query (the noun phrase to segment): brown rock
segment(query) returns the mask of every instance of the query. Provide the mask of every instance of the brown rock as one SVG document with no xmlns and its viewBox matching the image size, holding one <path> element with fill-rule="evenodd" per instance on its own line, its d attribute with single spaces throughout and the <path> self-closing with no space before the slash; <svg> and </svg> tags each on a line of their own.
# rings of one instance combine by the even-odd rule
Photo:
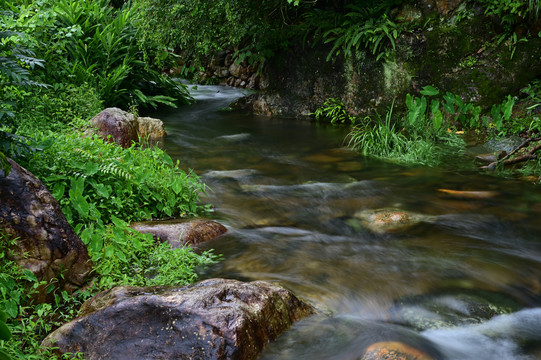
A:
<svg viewBox="0 0 541 360">
<path fill-rule="evenodd" d="M 354 214 L 355 217 L 361 220 L 361 225 L 373 232 L 378 233 L 391 233 L 406 230 L 422 222 L 430 223 L 434 220 L 434 216 L 419 214 L 394 208 L 382 208 L 380 209 L 368 209 L 359 211 Z"/>
<path fill-rule="evenodd" d="M 300 300 L 287 290 L 277 285 L 260 281 L 248 283 L 222 279 L 210 279 L 186 288 L 141 288 L 127 287 L 115 288 L 88 301 L 83 307 L 84 316 L 64 325 L 46 338 L 41 345 L 57 347 L 60 353 L 83 351 L 85 358 L 118 360 L 123 359 L 256 359 L 266 344 L 274 339 L 295 321 L 313 313 L 313 308 Z"/>
<path fill-rule="evenodd" d="M 241 65 L 236 63 L 237 62 L 233 62 L 229 67 L 229 72 L 233 77 L 238 78 L 240 77 L 242 68 Z"/>
<path fill-rule="evenodd" d="M 495 191 L 462 191 L 447 189 L 438 189 L 438 191 L 449 196 L 457 198 L 474 199 L 486 199 L 495 197 L 500 195 L 500 193 Z"/>
<path fill-rule="evenodd" d="M 18 240 L 15 250 L 15 261 L 20 265 L 32 271 L 40 281 L 50 282 L 55 279 L 55 288 L 70 292 L 83 285 L 89 277 L 92 267 L 86 247 L 72 229 L 61 211 L 60 206 L 41 181 L 28 171 L 9 159 L 12 169 L 7 177 L 0 170 L 0 231 L 10 235 Z M 43 285 L 35 301 L 41 302 L 54 300 L 54 292 L 47 294 Z"/>
<path fill-rule="evenodd" d="M 364 355 L 361 360 L 432 360 L 431 357 L 422 351 L 400 342 L 378 342 L 368 347 Z"/>
<path fill-rule="evenodd" d="M 181 247 L 187 244 L 194 245 L 208 241 L 227 232 L 227 229 L 222 225 L 214 221 L 201 219 L 197 220 L 191 220 L 177 219 L 175 220 L 151 221 L 132 223 L 131 227 L 140 232 L 145 233 L 151 233 L 154 237 L 159 239 L 163 242 L 167 241 L 173 248 Z"/>
<path fill-rule="evenodd" d="M 158 119 L 149 117 L 140 117 L 137 119 L 138 129 L 138 134 L 139 138 L 149 139 L 151 140 L 158 139 L 162 138 L 166 136 L 166 132 L 164 128 L 164 125 L 162 121 Z"/>
<path fill-rule="evenodd" d="M 90 120 L 92 126 L 97 129 L 97 133 L 103 138 L 116 143 L 125 148 L 130 147 L 132 143 L 138 141 L 138 127 L 137 120 L 133 114 L 124 111 L 118 108 L 107 108 Z"/>
</svg>

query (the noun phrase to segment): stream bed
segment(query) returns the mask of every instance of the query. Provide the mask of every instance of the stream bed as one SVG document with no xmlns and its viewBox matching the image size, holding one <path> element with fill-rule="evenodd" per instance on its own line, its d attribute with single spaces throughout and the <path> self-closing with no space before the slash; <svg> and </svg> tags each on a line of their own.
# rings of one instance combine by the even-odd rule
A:
<svg viewBox="0 0 541 360">
<path fill-rule="evenodd" d="M 193 169 L 211 189 L 202 200 L 213 205 L 215 219 L 229 228 L 228 233 L 204 245 L 223 255 L 223 261 L 203 273 L 202 278 L 221 277 L 245 280 L 276 280 L 317 307 L 321 314 L 300 321 L 266 348 L 260 359 L 361 359 L 367 346 L 380 341 L 401 341 L 422 350 L 435 359 L 541 359 L 541 187 L 517 180 L 498 178 L 472 170 L 408 167 L 365 158 L 343 146 L 347 129 L 322 126 L 294 119 L 272 119 L 223 110 L 243 93 L 239 90 L 217 86 L 200 86 L 192 90 L 198 104 L 155 115 L 163 120 L 167 129 L 166 151 L 186 169 Z M 430 220 L 393 232 L 375 231 L 365 226 L 356 214 L 376 209 L 411 212 Z M 482 196 L 467 196 L 459 191 L 480 191 Z"/>
</svg>

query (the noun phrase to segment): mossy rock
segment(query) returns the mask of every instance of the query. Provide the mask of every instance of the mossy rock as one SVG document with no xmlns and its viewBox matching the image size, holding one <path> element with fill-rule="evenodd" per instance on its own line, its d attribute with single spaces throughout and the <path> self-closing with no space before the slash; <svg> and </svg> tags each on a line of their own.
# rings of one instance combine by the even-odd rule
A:
<svg viewBox="0 0 541 360">
<path fill-rule="evenodd" d="M 391 310 L 391 320 L 408 326 L 419 331 L 482 323 L 498 315 L 507 314 L 520 310 L 519 304 L 512 299 L 500 293 L 478 290 L 461 290 L 448 290 L 433 294 L 429 294 L 410 296 L 397 300 Z"/>
</svg>

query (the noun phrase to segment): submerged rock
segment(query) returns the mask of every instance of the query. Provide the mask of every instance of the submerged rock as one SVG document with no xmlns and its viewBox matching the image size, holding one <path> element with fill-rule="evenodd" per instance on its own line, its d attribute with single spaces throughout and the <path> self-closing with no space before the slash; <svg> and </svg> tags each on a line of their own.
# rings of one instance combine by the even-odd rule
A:
<svg viewBox="0 0 541 360">
<path fill-rule="evenodd" d="M 129 226 L 142 233 L 151 233 L 156 238 L 163 242 L 168 242 L 174 249 L 186 245 L 196 245 L 210 240 L 227 232 L 227 228 L 217 222 L 210 220 L 201 219 L 193 220 L 178 219 L 174 220 L 149 221 L 133 223 Z"/>
<path fill-rule="evenodd" d="M 385 342 L 380 342 L 373 344 L 367 348 L 365 353 L 361 360 L 429 360 L 433 359 L 429 355 L 422 351 L 406 344 L 400 342 L 390 341 Z"/>
<path fill-rule="evenodd" d="M 512 313 L 520 309 L 519 305 L 513 300 L 501 294 L 487 291 L 459 290 L 455 291 L 446 291 L 441 293 L 411 296 L 398 300 L 391 310 L 392 315 L 391 320 L 411 327 L 418 331 L 482 323 L 497 315 Z"/>
<path fill-rule="evenodd" d="M 456 190 L 439 188 L 438 191 L 448 196 L 456 198 L 469 199 L 487 199 L 495 197 L 500 195 L 500 193 L 496 191 L 462 191 Z"/>
<path fill-rule="evenodd" d="M 19 265 L 32 271 L 40 282 L 45 281 L 46 285 L 40 286 L 36 301 L 41 302 L 53 300 L 55 292 L 46 291 L 46 286 L 54 280 L 55 288 L 70 293 L 84 284 L 89 277 L 92 267 L 86 247 L 68 223 L 57 202 L 46 188 L 44 184 L 28 171 L 13 161 L 9 160 L 12 170 L 7 176 L 0 170 L 0 231 L 16 239 L 15 254 L 15 260 Z"/>
<path fill-rule="evenodd" d="M 59 353 L 82 351 L 87 359 L 103 359 L 256 359 L 266 344 L 274 339 L 294 322 L 313 313 L 313 308 L 300 300 L 287 290 L 275 284 L 259 281 L 248 283 L 223 279 L 210 279 L 188 287 L 170 289 L 125 287 L 115 288 L 88 301 L 82 307 L 83 316 L 59 328 L 44 340 L 42 345 L 57 347 Z"/>
<path fill-rule="evenodd" d="M 383 208 L 381 209 L 369 209 L 360 211 L 354 214 L 354 217 L 361 220 L 361 225 L 371 231 L 377 233 L 390 233 L 405 230 L 414 226 L 422 222 L 431 222 L 436 217 L 419 214 L 394 208 Z"/>
</svg>

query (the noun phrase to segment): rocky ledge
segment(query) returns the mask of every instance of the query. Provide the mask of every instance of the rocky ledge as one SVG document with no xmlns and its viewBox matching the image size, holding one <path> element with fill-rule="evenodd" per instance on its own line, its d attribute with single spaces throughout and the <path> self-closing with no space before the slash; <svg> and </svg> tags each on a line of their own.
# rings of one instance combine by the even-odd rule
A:
<svg viewBox="0 0 541 360">
<path fill-rule="evenodd" d="M 179 288 L 152 287 L 148 288 L 118 287 L 98 295 L 85 303 L 82 309 L 83 316 L 59 328 L 43 341 L 43 346 L 56 346 L 58 353 L 83 352 L 86 358 L 105 359 L 256 359 L 267 343 L 273 340 L 294 322 L 313 313 L 313 308 L 300 300 L 287 290 L 277 285 L 261 281 L 246 283 L 234 280 L 210 279 L 191 286 Z"/>
</svg>

